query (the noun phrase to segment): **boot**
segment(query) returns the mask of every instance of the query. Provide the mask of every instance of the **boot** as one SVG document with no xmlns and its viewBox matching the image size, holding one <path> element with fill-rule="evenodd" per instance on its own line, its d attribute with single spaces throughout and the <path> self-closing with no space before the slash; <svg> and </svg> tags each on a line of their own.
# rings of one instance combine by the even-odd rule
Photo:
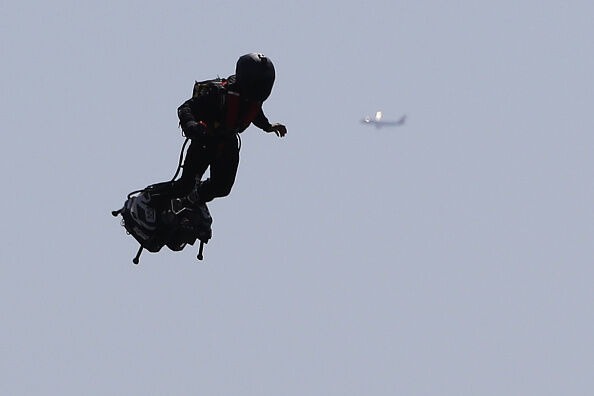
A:
<svg viewBox="0 0 594 396">
<path fill-rule="evenodd" d="M 200 203 L 200 199 L 198 191 L 199 183 L 197 183 L 193 190 L 186 196 L 176 199 L 172 199 L 171 203 L 172 211 L 176 214 L 181 213 L 184 209 L 188 208 L 192 208 L 196 206 Z"/>
</svg>

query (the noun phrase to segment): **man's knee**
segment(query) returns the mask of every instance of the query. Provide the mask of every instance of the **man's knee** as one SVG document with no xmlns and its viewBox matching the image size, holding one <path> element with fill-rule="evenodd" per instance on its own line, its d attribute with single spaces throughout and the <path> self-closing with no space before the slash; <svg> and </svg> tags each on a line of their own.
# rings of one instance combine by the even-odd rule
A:
<svg viewBox="0 0 594 396">
<path fill-rule="evenodd" d="M 213 181 L 212 179 L 208 179 L 200 184 L 199 193 L 200 197 L 207 202 L 215 198 L 225 197 L 225 196 L 229 195 L 232 189 L 233 183 L 222 183 L 219 181 Z"/>
<path fill-rule="evenodd" d="M 217 197 L 224 197 L 229 195 L 232 189 L 232 184 L 220 184 L 214 186 L 214 195 Z"/>
</svg>

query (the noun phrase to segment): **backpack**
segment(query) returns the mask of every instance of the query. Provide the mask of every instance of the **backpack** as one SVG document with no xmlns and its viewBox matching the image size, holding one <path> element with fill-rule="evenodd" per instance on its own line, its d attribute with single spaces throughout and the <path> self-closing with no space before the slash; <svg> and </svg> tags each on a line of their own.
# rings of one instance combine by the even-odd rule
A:
<svg viewBox="0 0 594 396">
<path fill-rule="evenodd" d="M 211 95 L 224 92 L 224 88 L 228 85 L 228 80 L 218 77 L 215 79 L 205 80 L 200 82 L 196 81 L 194 85 L 192 95 L 192 99 L 200 96 Z"/>
</svg>

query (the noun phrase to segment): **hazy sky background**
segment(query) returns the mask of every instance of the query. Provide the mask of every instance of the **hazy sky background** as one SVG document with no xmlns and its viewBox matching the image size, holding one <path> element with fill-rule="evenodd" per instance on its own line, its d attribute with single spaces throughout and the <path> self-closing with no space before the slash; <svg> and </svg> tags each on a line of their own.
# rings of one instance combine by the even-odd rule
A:
<svg viewBox="0 0 594 396">
<path fill-rule="evenodd" d="M 585 395 L 594 392 L 593 198 L 594 6 L 588 1 L 404 1 L 101 2 L 20 0 L 0 3 L 1 82 L 2 244 L 0 255 L 0 395 Z M 191 95 L 193 81 L 232 74 L 237 57 L 250 51 L 262 51 L 273 59 L 278 74 L 273 94 L 263 107 L 271 122 L 285 122 L 290 133 L 283 140 L 252 127 L 243 133 L 240 171 L 232 194 L 211 204 L 214 237 L 205 249 L 205 262 L 195 260 L 197 247 L 143 255 L 140 267 L 130 263 L 138 245 L 109 213 L 121 206 L 127 193 L 173 176 L 182 142 L 175 109 Z M 406 127 L 378 130 L 360 125 L 359 119 L 380 109 L 391 119 L 408 114 Z"/>
</svg>

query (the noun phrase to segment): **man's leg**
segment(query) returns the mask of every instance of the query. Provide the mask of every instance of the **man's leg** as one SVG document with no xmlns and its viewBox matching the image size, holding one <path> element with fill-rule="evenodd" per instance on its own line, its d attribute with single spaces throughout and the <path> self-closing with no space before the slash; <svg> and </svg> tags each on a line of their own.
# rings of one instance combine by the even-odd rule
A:
<svg viewBox="0 0 594 396">
<path fill-rule="evenodd" d="M 164 182 L 155 184 L 150 186 L 151 196 L 160 201 L 169 200 L 173 198 L 183 197 L 189 194 L 193 189 L 196 183 L 196 179 L 201 177 L 208 167 L 209 163 L 207 150 L 203 148 L 203 145 L 198 142 L 191 142 L 184 160 L 182 174 L 178 180 L 171 182 Z"/>
<path fill-rule="evenodd" d="M 198 192 L 202 202 L 209 202 L 215 198 L 227 196 L 230 192 L 234 183 L 239 163 L 239 136 L 233 135 L 216 144 L 211 148 L 213 152 L 209 153 L 211 158 L 210 167 L 210 178 L 200 184 Z"/>
</svg>

